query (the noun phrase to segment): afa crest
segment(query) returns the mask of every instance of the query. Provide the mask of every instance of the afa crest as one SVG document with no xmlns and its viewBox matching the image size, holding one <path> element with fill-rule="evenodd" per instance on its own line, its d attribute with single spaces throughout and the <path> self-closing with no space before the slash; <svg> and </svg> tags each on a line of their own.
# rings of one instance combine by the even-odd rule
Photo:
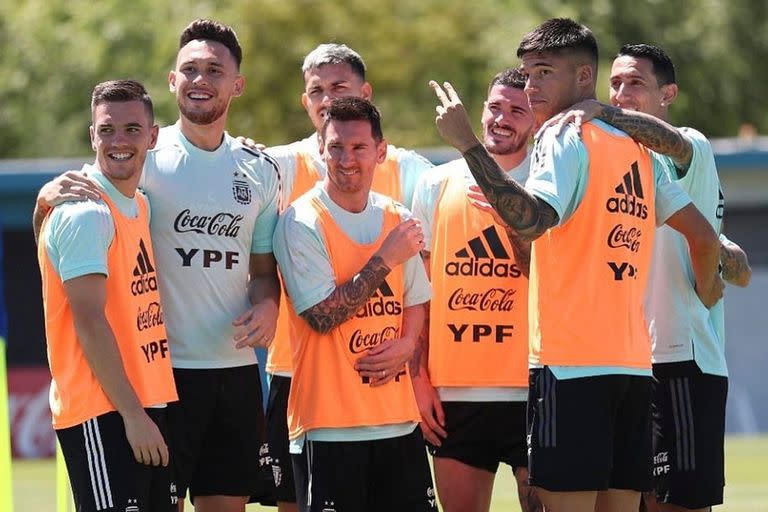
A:
<svg viewBox="0 0 768 512">
<path fill-rule="evenodd" d="M 232 184 L 233 198 L 240 204 L 247 205 L 251 203 L 252 199 L 252 194 L 250 186 L 248 182 L 238 180 L 234 180 Z"/>
</svg>

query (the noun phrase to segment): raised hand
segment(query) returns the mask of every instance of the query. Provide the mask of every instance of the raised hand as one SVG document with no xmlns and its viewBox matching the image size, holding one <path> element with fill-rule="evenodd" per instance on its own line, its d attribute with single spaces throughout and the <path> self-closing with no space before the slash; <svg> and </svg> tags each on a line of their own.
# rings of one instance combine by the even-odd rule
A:
<svg viewBox="0 0 768 512">
<path fill-rule="evenodd" d="M 416 254 L 424 248 L 424 237 L 420 220 L 414 219 L 410 219 L 400 223 L 399 225 L 392 229 L 376 253 L 383 261 L 390 270 L 403 263 Z"/>
<path fill-rule="evenodd" d="M 573 123 L 578 133 L 581 133 L 581 125 L 597 117 L 602 109 L 603 105 L 597 101 L 592 99 L 588 99 L 573 105 L 566 111 L 561 112 L 543 123 L 537 132 L 535 137 L 537 140 L 542 133 L 551 127 L 555 127 L 555 136 L 559 135 L 564 127 L 569 123 Z"/>
<path fill-rule="evenodd" d="M 443 89 L 436 81 L 430 80 L 429 85 L 434 91 L 440 103 L 436 108 L 437 115 L 435 121 L 439 132 L 445 141 L 463 153 L 472 147 L 481 144 L 473 131 L 465 109 L 459 97 L 449 82 L 444 82 Z"/>
</svg>

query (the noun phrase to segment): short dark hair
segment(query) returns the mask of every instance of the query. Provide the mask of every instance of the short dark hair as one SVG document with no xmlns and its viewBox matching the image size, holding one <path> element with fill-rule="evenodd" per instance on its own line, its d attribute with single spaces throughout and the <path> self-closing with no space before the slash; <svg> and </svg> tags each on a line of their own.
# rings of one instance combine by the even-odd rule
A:
<svg viewBox="0 0 768 512">
<path fill-rule="evenodd" d="M 235 31 L 230 27 L 213 20 L 200 18 L 193 21 L 182 31 L 179 43 L 179 50 L 190 42 L 196 40 L 202 40 L 218 42 L 227 47 L 234 58 L 239 70 L 242 60 L 242 50 Z"/>
<path fill-rule="evenodd" d="M 344 44 L 332 43 L 324 43 L 319 45 L 306 56 L 303 62 L 302 69 L 302 77 L 309 71 L 320 67 L 324 65 L 335 64 L 345 64 L 349 65 L 353 72 L 360 77 L 361 81 L 365 81 L 366 71 L 366 66 L 360 54 Z"/>
<path fill-rule="evenodd" d="M 653 71 L 659 86 L 663 85 L 674 84 L 676 83 L 675 67 L 671 59 L 661 47 L 648 44 L 625 44 L 620 49 L 616 57 L 627 56 L 647 59 L 652 63 Z"/>
<path fill-rule="evenodd" d="M 599 55 L 597 42 L 591 30 L 587 27 L 567 18 L 554 18 L 546 21 L 524 36 L 517 50 L 517 57 L 530 53 L 582 53 L 588 55 L 596 67 Z"/>
<path fill-rule="evenodd" d="M 501 85 L 507 87 L 511 87 L 523 90 L 525 87 L 525 78 L 518 68 L 508 68 L 495 75 L 488 85 L 488 93 L 496 85 Z"/>
<path fill-rule="evenodd" d="M 154 120 L 153 104 L 151 98 L 143 85 L 137 81 L 133 80 L 112 80 L 99 83 L 93 89 L 91 101 L 92 113 L 98 105 L 111 102 L 122 102 L 139 101 L 143 103 L 152 124 Z"/>
<path fill-rule="evenodd" d="M 365 99 L 353 97 L 341 97 L 333 100 L 330 105 L 326 113 L 326 117 L 322 129 L 322 135 L 324 136 L 326 132 L 328 124 L 333 120 L 340 121 L 367 121 L 370 123 L 372 136 L 379 143 L 383 138 L 383 134 L 381 126 L 381 116 L 379 111 L 376 106 L 369 101 Z"/>
</svg>

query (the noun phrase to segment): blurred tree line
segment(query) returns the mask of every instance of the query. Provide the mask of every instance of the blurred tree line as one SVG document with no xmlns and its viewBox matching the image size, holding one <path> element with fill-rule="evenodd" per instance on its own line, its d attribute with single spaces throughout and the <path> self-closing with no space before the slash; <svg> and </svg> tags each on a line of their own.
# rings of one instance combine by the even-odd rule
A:
<svg viewBox="0 0 768 512">
<path fill-rule="evenodd" d="M 478 119 L 489 79 L 502 68 L 517 64 L 515 51 L 522 35 L 550 16 L 569 16 L 591 27 L 602 48 L 598 96 L 607 99 L 609 65 L 617 49 L 625 42 L 650 42 L 664 46 L 677 65 L 681 94 L 671 113 L 674 123 L 695 126 L 710 136 L 733 136 L 742 123 L 751 123 L 764 133 L 768 131 L 768 112 L 760 102 L 768 96 L 768 4 L 765 0 L 473 0 L 343 0 L 321 2 L 310 0 L 238 0 L 167 2 L 152 0 L 25 0 L 0 2 L 0 158 L 88 155 L 89 95 L 95 82 L 115 78 L 135 78 L 147 84 L 156 104 L 158 123 L 174 123 L 177 113 L 173 96 L 167 90 L 167 75 L 174 63 L 179 33 L 195 17 L 211 17 L 235 27 L 245 51 L 242 71 L 247 80 L 245 95 L 233 102 L 228 131 L 248 135 L 269 145 L 289 142 L 306 136 L 312 129 L 299 101 L 303 86 L 300 68 L 304 55 L 321 42 L 344 42 L 360 52 L 367 63 L 377 105 L 381 108 L 388 140 L 411 147 L 442 144 L 433 125 L 435 98 L 426 84 L 430 78 L 452 81 L 474 119 Z"/>
</svg>

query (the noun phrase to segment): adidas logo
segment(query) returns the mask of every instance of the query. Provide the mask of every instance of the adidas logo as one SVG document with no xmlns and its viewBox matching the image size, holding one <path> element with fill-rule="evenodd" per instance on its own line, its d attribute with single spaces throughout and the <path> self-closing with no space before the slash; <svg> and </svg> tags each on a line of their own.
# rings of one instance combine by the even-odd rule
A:
<svg viewBox="0 0 768 512">
<path fill-rule="evenodd" d="M 400 302 L 394 299 L 394 294 L 388 283 L 384 280 L 368 301 L 355 315 L 356 318 L 365 318 L 373 316 L 398 315 L 402 314 L 402 306 Z"/>
<path fill-rule="evenodd" d="M 623 213 L 636 216 L 641 219 L 645 219 L 649 216 L 647 206 L 637 199 L 643 199 L 644 195 L 637 161 L 631 165 L 631 171 L 625 174 L 620 184 L 615 187 L 615 192 L 624 196 L 619 198 L 615 197 L 609 198 L 606 204 L 607 210 L 612 213 Z"/>
<path fill-rule="evenodd" d="M 141 295 L 150 291 L 157 291 L 157 283 L 154 269 L 142 238 L 139 243 L 139 251 L 136 258 L 137 263 L 133 271 L 133 275 L 136 279 L 131 282 L 131 291 L 134 296 Z"/>
<path fill-rule="evenodd" d="M 453 276 L 511 277 L 516 278 L 521 276 L 522 272 L 516 264 L 511 262 L 512 258 L 505 248 L 497 231 L 496 226 L 492 225 L 481 232 L 481 235 L 472 239 L 467 242 L 467 247 L 456 252 L 454 257 L 464 261 L 449 261 L 445 267 L 446 275 Z"/>
</svg>

